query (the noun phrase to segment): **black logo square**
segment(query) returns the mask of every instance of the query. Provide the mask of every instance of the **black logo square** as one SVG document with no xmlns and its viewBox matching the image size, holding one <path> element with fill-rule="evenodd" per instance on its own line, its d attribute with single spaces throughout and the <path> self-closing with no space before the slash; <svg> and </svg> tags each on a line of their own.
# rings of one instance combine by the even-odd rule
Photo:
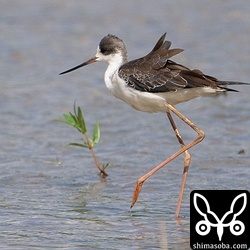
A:
<svg viewBox="0 0 250 250">
<path fill-rule="evenodd" d="M 250 246 L 250 196 L 249 191 L 245 190 L 193 190 L 190 195 L 190 245 L 191 249 L 248 249 Z"/>
</svg>

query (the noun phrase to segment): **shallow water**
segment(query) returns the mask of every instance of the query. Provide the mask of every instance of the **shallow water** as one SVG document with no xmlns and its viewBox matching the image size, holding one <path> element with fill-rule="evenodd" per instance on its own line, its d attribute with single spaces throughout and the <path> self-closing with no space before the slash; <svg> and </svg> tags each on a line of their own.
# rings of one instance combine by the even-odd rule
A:
<svg viewBox="0 0 250 250">
<path fill-rule="evenodd" d="M 166 31 L 174 47 L 184 48 L 185 52 L 173 59 L 192 68 L 196 68 L 222 79 L 249 81 L 250 42 L 250 1 L 218 1 L 212 4 L 208 1 L 156 1 L 105 1 L 50 1 L 36 1 L 1 1 L 0 30 L 1 39 L 0 96 L 0 111 L 1 115 L 0 132 L 1 147 L 0 156 L 0 245 L 1 249 L 143 249 L 189 249 L 189 193 L 195 189 L 249 189 L 250 183 L 250 132 L 250 88 L 246 86 L 234 86 L 239 92 L 212 98 L 200 98 L 176 107 L 206 132 L 206 138 L 200 145 L 190 151 L 193 156 L 181 212 L 181 219 L 176 221 L 174 217 L 182 170 L 182 157 L 177 159 L 145 182 L 138 201 L 133 210 L 129 209 L 134 186 L 137 179 L 179 148 L 175 137 L 164 114 L 150 115 L 133 110 L 125 104 L 111 96 L 102 81 L 106 65 L 97 64 L 60 77 L 58 73 L 92 57 L 101 38 L 108 33 L 115 34 L 125 40 L 130 60 L 142 56 L 151 50 L 158 38 Z M 71 111 L 75 100 L 81 106 L 90 130 L 97 120 L 101 125 L 101 140 L 95 149 L 101 163 L 110 163 L 108 170 L 109 176 L 104 180 L 100 178 L 89 151 L 65 146 L 70 142 L 82 139 L 76 131 L 54 120 Z M 177 124 L 186 142 L 190 141 L 196 136 L 190 129 L 177 120 Z"/>
</svg>

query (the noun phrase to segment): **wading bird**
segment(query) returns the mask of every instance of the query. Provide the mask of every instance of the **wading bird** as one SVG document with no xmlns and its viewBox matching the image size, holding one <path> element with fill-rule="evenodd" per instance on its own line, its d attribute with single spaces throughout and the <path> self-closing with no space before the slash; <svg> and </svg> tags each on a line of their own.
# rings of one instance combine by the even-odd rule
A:
<svg viewBox="0 0 250 250">
<path fill-rule="evenodd" d="M 179 196 L 175 215 L 178 218 L 191 157 L 188 150 L 203 140 L 205 136 L 204 132 L 176 109 L 173 105 L 191 100 L 196 97 L 214 95 L 231 91 L 238 92 L 224 86 L 228 85 L 245 84 L 245 83 L 230 81 L 220 81 L 213 77 L 203 74 L 199 69 L 192 70 L 169 59 L 184 50 L 180 49 L 170 49 L 171 41 L 165 41 L 166 33 L 161 36 L 151 52 L 144 57 L 128 62 L 127 57 L 127 51 L 124 42 L 114 35 L 106 35 L 100 42 L 95 56 L 89 60 L 75 67 L 59 74 L 64 74 L 95 62 L 102 61 L 107 62 L 108 66 L 104 76 L 104 80 L 107 87 L 114 96 L 124 101 L 135 109 L 145 112 L 153 113 L 156 112 L 162 112 L 166 113 L 172 127 L 182 149 L 179 150 L 143 176 L 137 180 L 133 195 L 131 209 L 137 200 L 143 184 L 145 180 L 178 156 L 184 153 L 184 168 Z M 190 143 L 186 145 L 183 140 L 177 128 L 172 116 L 171 112 L 192 128 L 198 135 L 196 139 Z"/>
</svg>

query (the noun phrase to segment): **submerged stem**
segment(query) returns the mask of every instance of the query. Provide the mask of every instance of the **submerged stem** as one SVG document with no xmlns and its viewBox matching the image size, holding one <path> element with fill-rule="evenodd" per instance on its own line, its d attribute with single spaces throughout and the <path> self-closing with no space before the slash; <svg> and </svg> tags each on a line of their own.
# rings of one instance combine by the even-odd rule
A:
<svg viewBox="0 0 250 250">
<path fill-rule="evenodd" d="M 88 147 L 91 152 L 94 159 L 94 161 L 97 167 L 101 173 L 103 177 L 109 176 L 108 175 L 105 170 L 105 168 L 101 165 L 97 159 L 94 149 L 93 143 L 92 142 L 86 133 L 84 133 L 88 146 Z"/>
<path fill-rule="evenodd" d="M 95 154 L 93 146 L 91 149 L 90 149 L 96 165 L 100 171 L 103 177 L 109 176 L 108 175 L 105 170 L 103 166 L 101 166 L 101 165 L 97 159 L 96 155 Z"/>
</svg>

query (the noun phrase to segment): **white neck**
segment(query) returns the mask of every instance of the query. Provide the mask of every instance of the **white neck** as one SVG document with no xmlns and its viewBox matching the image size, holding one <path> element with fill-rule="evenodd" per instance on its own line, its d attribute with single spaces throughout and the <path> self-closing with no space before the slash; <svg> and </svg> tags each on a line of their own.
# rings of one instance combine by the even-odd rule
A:
<svg viewBox="0 0 250 250">
<path fill-rule="evenodd" d="M 106 60 L 108 63 L 109 64 L 105 73 L 104 78 L 105 83 L 108 89 L 112 92 L 114 82 L 112 82 L 113 78 L 119 69 L 123 64 L 127 62 L 127 58 L 123 58 L 121 53 L 118 53 L 114 55 Z"/>
</svg>

